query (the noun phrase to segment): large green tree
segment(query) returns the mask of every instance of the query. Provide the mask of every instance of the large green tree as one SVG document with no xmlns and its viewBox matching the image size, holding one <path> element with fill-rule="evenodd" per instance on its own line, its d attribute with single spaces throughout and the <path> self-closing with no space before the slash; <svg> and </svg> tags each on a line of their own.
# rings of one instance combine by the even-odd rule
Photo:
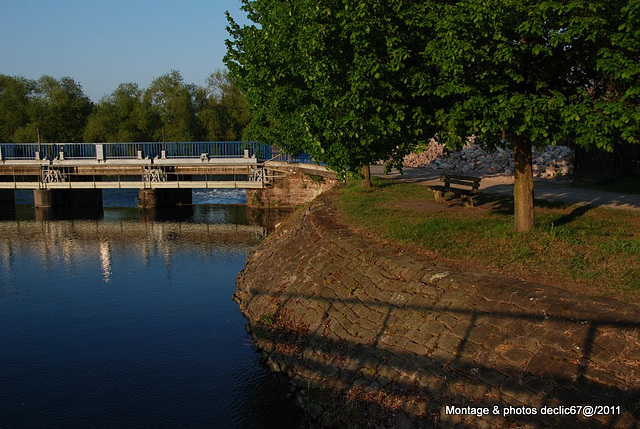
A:
<svg viewBox="0 0 640 429">
<path fill-rule="evenodd" d="M 94 142 L 131 142 L 152 141 L 155 135 L 162 127 L 159 114 L 152 109 L 150 101 L 144 99 L 144 92 L 134 83 L 123 83 L 110 95 L 102 98 L 88 119 L 84 134 L 85 141 Z"/>
<path fill-rule="evenodd" d="M 225 60 L 233 78 L 247 98 L 252 110 L 251 134 L 257 139 L 284 147 L 291 152 L 304 151 L 342 174 L 357 173 L 363 167 L 380 160 L 388 161 L 389 166 L 398 166 L 403 158 L 416 144 L 432 136 L 434 131 L 431 112 L 435 102 L 432 75 L 415 69 L 418 64 L 420 48 L 431 35 L 430 27 L 421 20 L 419 3 L 396 0 L 343 1 L 339 0 L 301 0 L 293 2 L 270 0 L 243 0 L 243 8 L 255 25 L 239 26 L 229 17 L 231 38 Z"/>
<path fill-rule="evenodd" d="M 483 146 L 511 145 L 515 152 L 515 230 L 528 231 L 534 226 L 532 146 L 569 142 L 609 148 L 615 138 L 636 143 L 638 136 L 638 0 L 542 0 L 380 1 L 334 0 L 283 2 L 275 0 L 243 0 L 243 8 L 255 25 L 239 26 L 230 18 L 227 64 L 253 109 L 252 131 L 261 139 L 294 150 L 304 150 L 339 171 L 356 171 L 361 166 L 382 159 L 395 166 L 414 144 L 437 133 L 438 138 L 453 147 L 463 145 L 471 135 Z"/>
<path fill-rule="evenodd" d="M 207 138 L 214 141 L 218 140 L 239 141 L 248 139 L 247 128 L 250 116 L 246 100 L 240 90 L 234 83 L 227 70 L 217 70 L 207 77 L 206 85 L 201 88 L 202 100 L 198 114 L 203 127 L 207 130 Z"/>
<path fill-rule="evenodd" d="M 425 46 L 424 61 L 437 64 L 442 83 L 437 92 L 448 101 L 446 107 L 438 111 L 441 138 L 450 144 L 459 144 L 472 134 L 476 135 L 476 141 L 487 146 L 505 144 L 501 139 L 504 130 L 515 153 L 515 230 L 528 231 L 534 226 L 533 183 L 531 160 L 531 145 L 544 145 L 573 141 L 579 144 L 610 148 L 615 135 L 620 135 L 628 141 L 638 141 L 637 81 L 638 65 L 638 1 L 616 0 L 599 1 L 555 0 L 529 1 L 495 0 L 482 1 L 464 0 L 455 2 L 424 2 L 425 13 L 435 13 L 436 38 Z"/>
<path fill-rule="evenodd" d="M 93 108 L 93 103 L 84 93 L 81 85 L 69 76 L 58 79 L 45 75 L 37 81 L 36 91 L 37 95 L 32 101 L 30 108 L 30 122 L 27 127 L 35 127 L 40 130 L 41 141 L 50 142 L 82 142 L 84 129 L 88 118 Z M 33 141 L 33 137 L 29 131 L 24 137 L 23 141 Z"/>
<path fill-rule="evenodd" d="M 4 75 L 0 75 L 0 141 L 5 142 L 13 142 L 17 131 L 24 128 L 29 122 L 29 107 L 35 94 L 36 82 L 24 78 Z"/>
<path fill-rule="evenodd" d="M 201 138 L 203 131 L 197 117 L 198 106 L 197 101 L 197 86 L 189 84 L 185 84 L 181 75 L 178 71 L 174 70 L 169 73 L 160 76 L 154 79 L 145 93 L 145 101 L 150 103 L 154 112 L 158 115 L 165 130 L 165 139 L 175 141 L 193 141 Z M 155 136 L 156 140 L 162 138 L 162 130 Z"/>
</svg>

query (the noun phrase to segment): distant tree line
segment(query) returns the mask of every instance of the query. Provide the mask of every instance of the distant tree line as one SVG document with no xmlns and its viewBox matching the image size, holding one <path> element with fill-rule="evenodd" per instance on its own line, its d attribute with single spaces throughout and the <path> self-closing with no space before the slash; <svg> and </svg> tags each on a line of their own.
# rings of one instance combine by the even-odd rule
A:
<svg viewBox="0 0 640 429">
<path fill-rule="evenodd" d="M 54 78 L 46 75 L 37 80 L 33 80 L 18 76 L 0 75 L 0 142 L 117 142 L 168 141 L 245 140 L 249 114 L 244 97 L 229 76 L 226 70 L 217 70 L 208 77 L 204 86 L 185 83 L 180 73 L 174 70 L 153 80 L 146 90 L 133 83 L 122 83 L 110 95 L 103 97 L 96 105 L 85 95 L 80 84 L 70 77 Z"/>
</svg>

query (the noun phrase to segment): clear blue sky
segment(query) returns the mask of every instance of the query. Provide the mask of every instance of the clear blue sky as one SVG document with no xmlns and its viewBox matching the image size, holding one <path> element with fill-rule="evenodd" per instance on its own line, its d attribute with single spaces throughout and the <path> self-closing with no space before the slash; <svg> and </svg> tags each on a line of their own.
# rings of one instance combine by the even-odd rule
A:
<svg viewBox="0 0 640 429">
<path fill-rule="evenodd" d="M 153 79 L 172 70 L 179 70 L 186 83 L 204 85 L 206 77 L 216 69 L 225 67 L 222 60 L 226 50 L 224 42 L 228 37 L 224 12 L 228 10 L 238 23 L 246 23 L 245 14 L 240 10 L 241 0 L 0 0 L 0 74 L 37 79 L 44 74 L 59 78 L 67 75 L 81 84 L 85 93 L 95 102 L 114 91 L 121 82 L 135 82 L 142 88 L 147 88 Z"/>
</svg>

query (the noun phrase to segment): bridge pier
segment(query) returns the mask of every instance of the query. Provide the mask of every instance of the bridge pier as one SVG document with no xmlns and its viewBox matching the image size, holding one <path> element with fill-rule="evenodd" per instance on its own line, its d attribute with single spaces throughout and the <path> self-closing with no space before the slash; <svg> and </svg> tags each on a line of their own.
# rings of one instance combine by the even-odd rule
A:
<svg viewBox="0 0 640 429">
<path fill-rule="evenodd" d="M 192 189 L 180 189 L 140 189 L 139 192 L 140 207 L 146 209 L 160 207 L 173 207 L 181 205 L 192 205 Z"/>
<path fill-rule="evenodd" d="M 34 190 L 34 208 L 51 208 L 68 207 L 72 208 L 85 207 L 102 207 L 102 189 L 46 189 L 44 190 Z"/>
</svg>

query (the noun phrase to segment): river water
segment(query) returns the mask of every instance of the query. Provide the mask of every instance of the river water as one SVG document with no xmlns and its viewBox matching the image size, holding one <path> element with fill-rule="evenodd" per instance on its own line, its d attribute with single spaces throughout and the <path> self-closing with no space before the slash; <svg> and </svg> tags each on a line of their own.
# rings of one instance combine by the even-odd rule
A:
<svg viewBox="0 0 640 429">
<path fill-rule="evenodd" d="M 135 206 L 135 192 L 104 192 L 104 212 L 81 219 L 40 221 L 30 205 L 28 192 L 18 194 L 16 215 L 0 223 L 0 428 L 131 427 L 284 428 L 297 426 L 297 412 L 286 402 L 280 385 L 263 369 L 244 329 L 245 321 L 231 297 L 235 288 L 235 279 L 250 252 L 265 234 L 265 228 L 252 221 L 252 214 L 241 203 L 245 196 L 235 191 L 194 191 L 194 206 L 177 213 L 142 216 Z"/>
</svg>

